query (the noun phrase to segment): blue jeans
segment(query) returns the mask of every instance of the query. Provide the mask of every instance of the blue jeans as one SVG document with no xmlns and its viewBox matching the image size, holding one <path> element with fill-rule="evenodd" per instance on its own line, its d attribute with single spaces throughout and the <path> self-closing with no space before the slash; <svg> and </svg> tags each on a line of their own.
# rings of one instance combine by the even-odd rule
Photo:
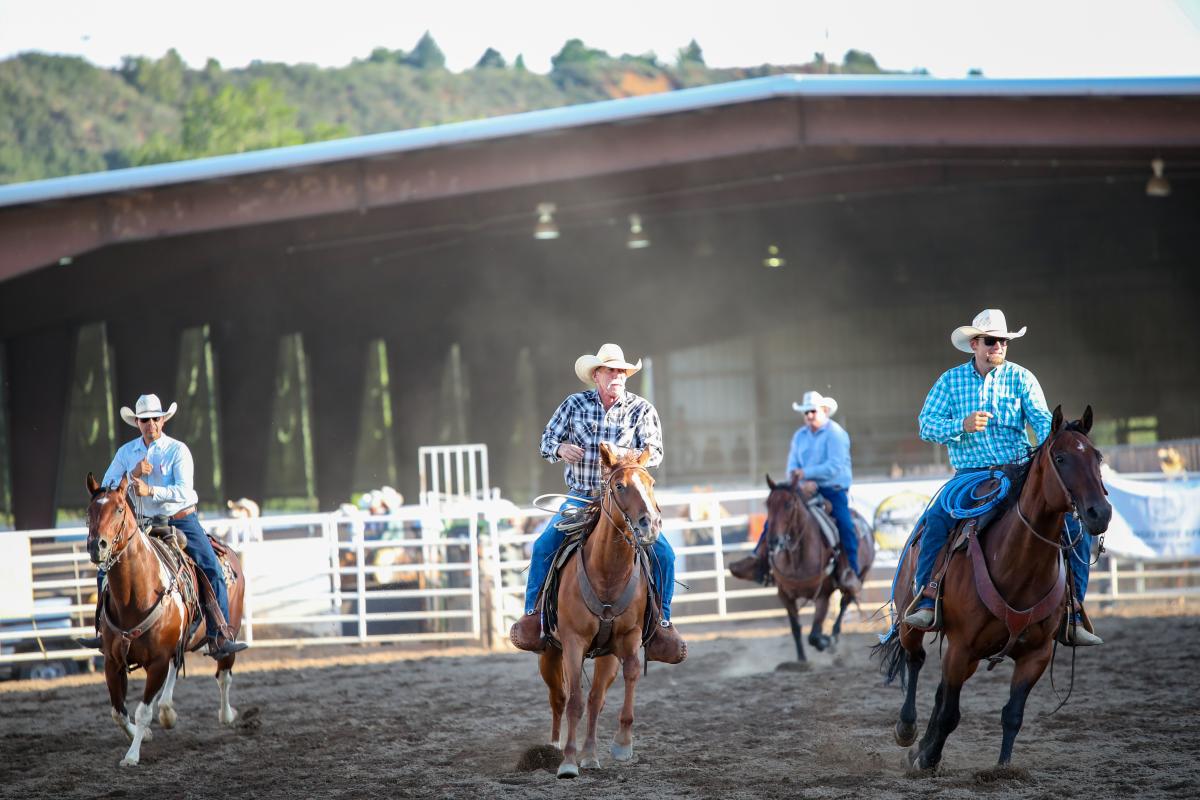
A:
<svg viewBox="0 0 1200 800">
<path fill-rule="evenodd" d="M 591 501 L 568 498 L 560 507 L 559 511 L 550 520 L 540 536 L 534 543 L 526 589 L 525 612 L 529 614 L 535 612 L 537 596 L 548 575 L 554 555 L 566 537 L 555 527 L 562 518 L 563 508 L 580 507 Z M 671 603 L 674 591 L 674 551 L 665 536 L 660 535 L 652 547 L 650 561 L 654 573 L 653 577 L 661 597 L 663 618 L 671 620 Z"/>
<path fill-rule="evenodd" d="M 848 493 L 844 489 L 828 487 L 818 488 L 819 494 L 830 502 L 833 513 L 833 517 L 837 527 L 842 548 L 851 569 L 858 575 L 859 565 L 857 553 L 858 546 L 857 533 L 848 505 Z M 760 554 L 766 545 L 769 525 L 765 523 L 754 552 Z"/>
<path fill-rule="evenodd" d="M 918 591 L 930 581 L 937 557 L 957 521 L 941 507 L 939 498 L 935 498 L 922 518 L 926 526 L 921 537 L 919 554 L 914 581 Z M 1090 534 L 1080 535 L 1081 526 L 1075 515 L 1066 515 L 1065 522 L 1066 534 L 1073 540 L 1078 535 L 1079 541 L 1068 555 L 1075 594 L 1080 603 L 1084 600 L 1090 572 Z M 934 601 L 923 597 L 918 604 L 918 608 L 934 608 Z M 957 471 L 955 476 L 967 473 L 985 471 L 991 468 L 968 468 Z"/>
<path fill-rule="evenodd" d="M 228 593 L 223 572 L 214 550 L 195 513 L 178 520 L 169 520 L 170 526 L 183 533 L 187 539 L 186 550 L 199 567 L 203 571 L 214 591 L 217 602 L 226 620 L 229 621 Z M 209 618 L 208 609 L 204 608 L 208 632 L 214 635 L 218 629 L 217 621 Z M 98 592 L 102 592 L 105 572 L 101 569 L 97 574 Z"/>
</svg>

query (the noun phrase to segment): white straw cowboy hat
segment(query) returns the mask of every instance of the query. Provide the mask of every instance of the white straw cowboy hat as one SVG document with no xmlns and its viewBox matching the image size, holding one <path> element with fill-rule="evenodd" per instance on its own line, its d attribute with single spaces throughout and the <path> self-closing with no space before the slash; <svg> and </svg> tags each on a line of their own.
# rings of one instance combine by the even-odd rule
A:
<svg viewBox="0 0 1200 800">
<path fill-rule="evenodd" d="M 978 314 L 970 326 L 962 326 L 954 330 L 951 335 L 951 341 L 955 348 L 968 353 L 972 352 L 970 341 L 977 336 L 990 336 L 1007 339 L 1021 338 L 1027 330 L 1027 326 L 1021 327 L 1019 331 L 1009 331 L 1004 313 L 997 309 L 985 309 Z"/>
<path fill-rule="evenodd" d="M 838 406 L 837 401 L 830 397 L 825 397 L 816 391 L 808 391 L 803 395 L 802 402 L 798 403 L 793 402 L 793 408 L 796 412 L 803 413 L 821 407 L 826 407 L 828 416 L 832 416 L 836 413 Z"/>
<path fill-rule="evenodd" d="M 227 500 L 227 506 L 231 511 L 242 510 L 251 518 L 256 518 L 261 516 L 260 507 L 256 502 L 248 498 L 243 497 L 237 500 Z"/>
<path fill-rule="evenodd" d="M 134 410 L 123 406 L 120 410 L 120 416 L 129 426 L 138 427 L 138 419 L 161 417 L 164 424 L 176 413 L 178 406 L 174 401 L 164 413 L 159 397 L 153 393 L 139 396 L 136 402 Z"/>
<path fill-rule="evenodd" d="M 577 377 L 585 384 L 589 386 L 593 385 L 592 373 L 599 367 L 606 367 L 626 370 L 630 376 L 642 369 L 642 362 L 640 358 L 636 364 L 631 364 L 626 361 L 621 348 L 615 344 L 605 343 L 599 350 L 596 355 L 584 355 L 578 358 L 575 364 L 575 370 Z"/>
</svg>

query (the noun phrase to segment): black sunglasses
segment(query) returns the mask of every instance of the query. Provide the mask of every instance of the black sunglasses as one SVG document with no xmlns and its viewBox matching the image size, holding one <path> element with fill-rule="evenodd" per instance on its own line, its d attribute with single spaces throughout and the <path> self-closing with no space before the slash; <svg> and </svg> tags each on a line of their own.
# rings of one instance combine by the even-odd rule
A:
<svg viewBox="0 0 1200 800">
<path fill-rule="evenodd" d="M 139 423 L 143 423 L 155 421 L 160 421 L 163 417 L 144 417 L 139 419 Z"/>
<path fill-rule="evenodd" d="M 998 343 L 1005 346 L 1009 343 L 1009 339 L 1005 338 L 989 336 L 983 336 L 979 339 L 988 347 L 992 347 Z"/>
</svg>

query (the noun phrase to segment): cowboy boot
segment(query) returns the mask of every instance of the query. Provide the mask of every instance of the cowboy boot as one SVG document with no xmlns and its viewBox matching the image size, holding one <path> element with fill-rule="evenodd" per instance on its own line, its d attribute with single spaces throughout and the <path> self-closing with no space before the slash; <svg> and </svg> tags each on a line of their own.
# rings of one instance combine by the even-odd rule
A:
<svg viewBox="0 0 1200 800">
<path fill-rule="evenodd" d="M 743 580 L 756 582 L 764 585 L 768 584 L 769 567 L 765 547 L 763 555 L 756 552 L 729 564 L 728 569 L 733 576 Z"/>
<path fill-rule="evenodd" d="M 510 627 L 510 640 L 515 647 L 522 650 L 539 653 L 546 649 L 546 641 L 542 634 L 541 627 L 541 612 L 535 611 L 522 616 Z"/>
<path fill-rule="evenodd" d="M 856 572 L 849 567 L 843 569 L 839 578 L 839 586 L 842 592 L 853 598 L 857 598 L 862 589 L 862 583 L 860 578 Z"/>
<path fill-rule="evenodd" d="M 921 630 L 932 630 L 935 622 L 935 609 L 931 607 L 923 607 L 917 609 L 903 618 L 902 622 L 906 625 Z"/>
<path fill-rule="evenodd" d="M 646 646 L 645 651 L 647 660 L 673 664 L 679 664 L 687 658 L 687 645 L 673 625 L 667 620 L 660 620 L 654 635 Z"/>
<path fill-rule="evenodd" d="M 248 643 L 236 641 L 236 636 L 229 627 L 218 602 L 214 590 L 203 571 L 197 568 L 196 573 L 202 597 L 201 601 L 206 611 L 206 625 L 209 629 L 206 639 L 209 646 L 206 654 L 215 659 L 226 657 L 245 650 L 249 647 Z"/>
<path fill-rule="evenodd" d="M 1073 647 L 1102 645 L 1104 640 L 1086 628 L 1079 614 L 1075 614 L 1074 620 L 1065 624 L 1058 641 L 1063 645 Z"/>
</svg>

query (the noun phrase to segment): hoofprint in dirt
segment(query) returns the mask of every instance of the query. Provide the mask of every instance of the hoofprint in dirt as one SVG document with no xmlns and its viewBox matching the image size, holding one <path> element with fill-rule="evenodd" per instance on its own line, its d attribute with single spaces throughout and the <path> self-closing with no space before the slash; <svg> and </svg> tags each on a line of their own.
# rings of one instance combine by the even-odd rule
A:
<svg viewBox="0 0 1200 800">
<path fill-rule="evenodd" d="M 210 667 L 193 661 L 176 694 L 179 724 L 173 731 L 157 728 L 136 770 L 118 768 L 122 744 L 108 717 L 108 703 L 101 676 L 81 676 L 70 683 L 0 683 L 0 796 L 18 798 L 166 797 L 205 798 L 225 794 L 258 798 L 471 797 L 495 796 L 664 798 L 669 797 L 949 797 L 1065 798 L 1195 797 L 1200 780 L 1200 678 L 1200 616 L 1099 618 L 1106 646 L 1078 652 L 1072 701 L 1055 715 L 1047 714 L 1058 703 L 1047 676 L 1032 693 L 1010 771 L 993 771 L 1000 744 L 1000 711 L 1007 697 L 1009 665 L 978 673 L 963 696 L 963 722 L 948 744 L 940 772 L 910 776 L 891 732 L 902 697 L 897 687 L 884 687 L 867 651 L 875 638 L 867 633 L 844 634 L 837 656 L 815 652 L 807 669 L 796 669 L 786 623 L 714 636 L 693 636 L 689 660 L 677 667 L 653 664 L 638 689 L 635 762 L 617 766 L 600 747 L 602 768 L 572 782 L 556 781 L 552 769 L 517 770 L 523 755 L 547 741 L 550 716 L 535 657 L 527 654 L 447 655 L 415 659 L 387 650 L 348 652 L 343 666 L 327 655 L 320 662 L 247 657 L 238 688 L 241 717 L 231 729 L 217 723 Z M 921 728 L 928 719 L 938 675 L 935 644 L 921 684 Z M 602 742 L 611 738 L 620 705 L 618 685 L 600 721 Z M 1070 652 L 1060 650 L 1054 676 L 1061 693 L 1069 680 Z"/>
</svg>

